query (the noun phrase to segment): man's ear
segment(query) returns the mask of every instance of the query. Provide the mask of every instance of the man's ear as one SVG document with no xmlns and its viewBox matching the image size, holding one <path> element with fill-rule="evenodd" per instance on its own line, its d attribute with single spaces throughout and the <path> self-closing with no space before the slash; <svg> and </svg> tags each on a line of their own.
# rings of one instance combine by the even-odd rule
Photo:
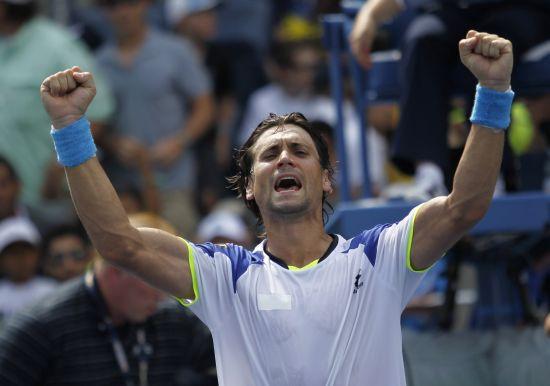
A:
<svg viewBox="0 0 550 386">
<path fill-rule="evenodd" d="M 329 171 L 325 169 L 324 171 L 323 169 L 323 191 L 327 193 L 327 194 L 331 194 L 333 191 L 332 183 L 329 175 Z"/>
<path fill-rule="evenodd" d="M 248 178 L 248 180 L 246 190 L 246 195 L 245 199 L 249 201 L 254 200 L 253 183 L 253 182 L 252 178 Z"/>
</svg>

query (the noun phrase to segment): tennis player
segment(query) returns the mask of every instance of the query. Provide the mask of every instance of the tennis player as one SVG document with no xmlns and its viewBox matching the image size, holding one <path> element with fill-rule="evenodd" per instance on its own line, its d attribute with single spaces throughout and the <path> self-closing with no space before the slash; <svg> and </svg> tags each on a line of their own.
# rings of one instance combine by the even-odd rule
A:
<svg viewBox="0 0 550 386">
<path fill-rule="evenodd" d="M 470 31 L 459 43 L 460 59 L 479 81 L 472 117 L 472 128 L 449 195 L 433 199 L 417 207 L 398 223 L 381 225 L 364 231 L 350 239 L 326 233 L 323 224 L 323 205 L 332 188 L 332 171 L 325 142 L 302 115 L 271 116 L 259 124 L 238 154 L 238 175 L 233 177 L 233 183 L 248 207 L 254 211 L 265 228 L 265 238 L 252 252 L 237 245 L 193 244 L 159 230 L 131 226 L 116 194 L 95 156 L 95 148 L 85 113 L 95 94 L 93 75 L 75 67 L 48 77 L 41 86 L 41 97 L 53 124 L 52 133 L 60 164 L 64 165 L 76 209 L 96 248 L 103 257 L 177 298 L 203 320 L 212 332 L 220 385 L 240 386 L 279 385 L 406 385 L 401 343 L 400 315 L 425 271 L 477 222 L 483 217 L 490 204 L 501 162 L 505 130 L 509 124 L 513 93 L 509 87 L 513 63 L 511 43 L 495 35 Z"/>
</svg>

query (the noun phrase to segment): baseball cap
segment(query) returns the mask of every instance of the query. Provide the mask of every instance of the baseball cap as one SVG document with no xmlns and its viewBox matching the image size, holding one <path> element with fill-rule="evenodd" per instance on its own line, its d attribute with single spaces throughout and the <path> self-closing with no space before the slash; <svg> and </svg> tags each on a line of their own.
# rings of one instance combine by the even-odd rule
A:
<svg viewBox="0 0 550 386">
<path fill-rule="evenodd" d="M 166 0 L 165 6 L 166 18 L 170 26 L 174 26 L 178 23 L 185 17 L 192 14 L 209 10 L 214 8 L 220 4 L 220 0 Z"/>
<path fill-rule="evenodd" d="M 205 217 L 199 224 L 197 232 L 198 237 L 202 242 L 211 241 L 217 238 L 222 238 L 231 240 L 237 243 L 247 243 L 249 236 L 249 232 L 243 220 L 237 214 L 227 211 L 217 211 L 219 212 L 214 212 Z"/>
<path fill-rule="evenodd" d="M 10 217 L 0 222 L 0 253 L 8 246 L 16 242 L 26 242 L 37 247 L 40 242 L 40 235 L 35 225 L 28 219 L 24 217 Z"/>
</svg>

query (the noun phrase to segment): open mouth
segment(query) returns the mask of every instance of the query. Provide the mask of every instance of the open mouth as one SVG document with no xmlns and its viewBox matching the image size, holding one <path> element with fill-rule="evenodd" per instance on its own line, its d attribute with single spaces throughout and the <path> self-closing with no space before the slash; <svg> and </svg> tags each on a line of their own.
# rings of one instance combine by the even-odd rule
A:
<svg viewBox="0 0 550 386">
<path fill-rule="evenodd" d="M 302 186 L 301 182 L 296 177 L 290 176 L 284 176 L 277 179 L 275 185 L 275 189 L 277 192 L 292 191 L 298 191 Z"/>
</svg>

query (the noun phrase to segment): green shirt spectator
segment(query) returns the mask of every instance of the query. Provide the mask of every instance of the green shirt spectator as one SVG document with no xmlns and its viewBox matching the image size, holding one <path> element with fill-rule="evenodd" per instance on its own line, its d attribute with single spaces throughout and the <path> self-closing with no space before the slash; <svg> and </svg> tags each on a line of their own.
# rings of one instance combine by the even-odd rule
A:
<svg viewBox="0 0 550 386">
<path fill-rule="evenodd" d="M 39 94 L 37 90 L 43 79 L 49 75 L 77 64 L 85 71 L 94 71 L 96 81 L 100 83 L 98 94 L 87 114 L 88 118 L 93 121 L 106 121 L 113 111 L 114 105 L 113 99 L 106 86 L 95 70 L 92 57 L 83 43 L 79 41 L 67 30 L 46 19 L 39 17 L 33 17 L 18 28 L 16 32 L 10 35 L 0 35 L 0 111 L 0 153 L 11 161 L 22 181 L 23 202 L 31 207 L 40 205 L 40 195 L 46 168 L 55 157 L 48 131 L 43 128 L 50 124 L 48 116 L 42 107 Z"/>
</svg>

